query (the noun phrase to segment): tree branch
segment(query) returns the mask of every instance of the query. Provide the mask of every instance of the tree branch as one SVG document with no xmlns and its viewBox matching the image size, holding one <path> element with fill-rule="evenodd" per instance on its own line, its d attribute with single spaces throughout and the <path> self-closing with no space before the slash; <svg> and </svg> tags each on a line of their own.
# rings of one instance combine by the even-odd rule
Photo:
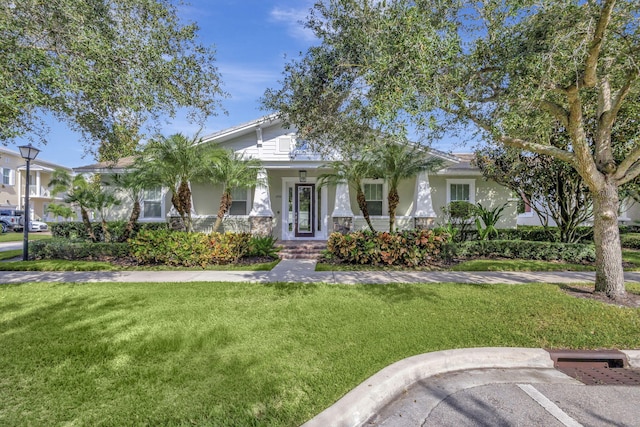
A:
<svg viewBox="0 0 640 427">
<path fill-rule="evenodd" d="M 591 44 L 588 51 L 588 55 L 585 64 L 585 69 L 582 81 L 583 85 L 589 87 L 594 87 L 597 83 L 597 67 L 605 32 L 609 24 L 614 6 L 616 2 L 615 0 L 605 0 L 604 4 L 603 4 Z"/>
<path fill-rule="evenodd" d="M 562 124 L 566 128 L 569 124 L 568 113 L 565 108 L 553 102 L 546 100 L 544 100 L 539 103 L 540 108 L 548 112 Z"/>
<path fill-rule="evenodd" d="M 636 157 L 636 162 L 630 165 L 627 169 L 626 173 L 620 178 L 616 180 L 617 184 L 620 186 L 637 178 L 640 174 L 640 162 Z M 633 151 L 636 152 L 640 149 L 640 146 Z"/>
</svg>

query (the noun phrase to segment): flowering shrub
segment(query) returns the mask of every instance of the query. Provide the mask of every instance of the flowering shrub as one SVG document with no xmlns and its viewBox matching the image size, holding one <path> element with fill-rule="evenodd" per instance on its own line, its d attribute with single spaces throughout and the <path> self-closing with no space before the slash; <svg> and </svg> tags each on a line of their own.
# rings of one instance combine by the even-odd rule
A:
<svg viewBox="0 0 640 427">
<path fill-rule="evenodd" d="M 382 265 L 401 265 L 410 267 L 430 265 L 440 261 L 442 246 L 450 240 L 449 234 L 443 231 L 425 230 L 409 230 L 392 233 L 384 232 L 373 233 L 369 231 L 359 231 L 346 234 L 332 233 L 329 238 L 327 245 L 328 251 L 335 257 L 347 263 Z"/>
</svg>

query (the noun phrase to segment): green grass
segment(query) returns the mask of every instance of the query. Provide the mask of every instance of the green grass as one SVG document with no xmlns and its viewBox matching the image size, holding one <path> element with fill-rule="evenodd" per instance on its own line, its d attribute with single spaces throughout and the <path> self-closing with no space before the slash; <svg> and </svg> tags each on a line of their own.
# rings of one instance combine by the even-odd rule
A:
<svg viewBox="0 0 640 427">
<path fill-rule="evenodd" d="M 471 260 L 462 262 L 451 267 L 451 271 L 594 271 L 596 267 L 589 265 L 575 264 L 556 262 L 541 261 L 535 260 L 497 260 L 479 259 L 477 260 Z"/>
<path fill-rule="evenodd" d="M 65 284 L 0 285 L 0 425 L 135 425 L 296 426 L 313 417 L 366 378 L 391 363 L 412 355 L 444 349 L 483 346 L 598 348 L 640 348 L 640 310 L 621 308 L 565 295 L 558 286 L 539 284 L 525 286 L 437 284 L 401 285 L 352 285 L 248 284 L 239 283 Z M 640 293 L 640 285 L 629 288 Z"/>
<path fill-rule="evenodd" d="M 18 233 L 11 231 L 6 233 L 0 234 L 0 243 L 7 242 L 14 242 L 23 241 L 23 232 Z M 44 234 L 32 232 L 29 235 L 29 241 L 36 240 L 43 240 L 52 238 L 51 234 Z"/>
<path fill-rule="evenodd" d="M 4 251 L 0 252 L 0 260 L 6 260 L 22 256 L 23 252 L 20 248 L 16 250 L 12 250 Z"/>
<path fill-rule="evenodd" d="M 95 261 L 46 260 L 45 260 L 34 260 L 25 262 L 21 261 L 0 263 L 0 271 L 111 271 L 134 270 L 150 271 L 203 270 L 199 268 L 188 268 L 161 266 L 140 266 L 122 267 L 107 262 Z M 279 261 L 278 259 L 268 263 L 262 263 L 242 265 L 216 265 L 208 266 L 205 270 L 222 271 L 270 271 Z M 20 256 L 22 252 L 18 250 Z M 0 252 L 1 257 L 4 252 Z"/>
</svg>

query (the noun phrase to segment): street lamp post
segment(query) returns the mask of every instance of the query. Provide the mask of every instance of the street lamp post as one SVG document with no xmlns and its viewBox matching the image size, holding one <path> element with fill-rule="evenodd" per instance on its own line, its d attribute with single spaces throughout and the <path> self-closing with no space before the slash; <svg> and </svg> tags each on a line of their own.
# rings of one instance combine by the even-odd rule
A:
<svg viewBox="0 0 640 427">
<path fill-rule="evenodd" d="M 28 243 L 29 221 L 29 204 L 30 182 L 30 161 L 35 159 L 40 150 L 34 147 L 30 144 L 18 147 L 22 158 L 26 160 L 26 174 L 25 193 L 23 235 L 23 261 L 28 261 Z"/>
</svg>

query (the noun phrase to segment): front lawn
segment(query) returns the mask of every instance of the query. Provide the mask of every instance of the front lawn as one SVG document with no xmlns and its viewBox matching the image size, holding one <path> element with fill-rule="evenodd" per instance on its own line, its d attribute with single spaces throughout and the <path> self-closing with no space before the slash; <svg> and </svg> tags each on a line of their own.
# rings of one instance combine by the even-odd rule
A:
<svg viewBox="0 0 640 427">
<path fill-rule="evenodd" d="M 110 271 L 133 270 L 151 271 L 176 270 L 202 270 L 225 271 L 270 271 L 279 261 L 279 259 L 269 262 L 245 264 L 209 265 L 205 268 L 194 267 L 190 268 L 185 267 L 165 266 L 122 266 L 113 263 L 102 261 L 93 261 L 53 260 L 40 260 L 5 262 L 0 264 L 0 271 Z M 3 252 L 0 252 L 0 259 L 2 259 Z"/>
<path fill-rule="evenodd" d="M 616 307 L 565 295 L 558 286 L 539 284 L 526 286 L 438 284 L 400 285 L 355 285 L 245 284 L 241 283 L 65 284 L 0 285 L 0 425 L 136 425 L 297 426 L 314 416 L 366 378 L 391 363 L 412 355 L 444 349 L 481 346 L 501 346 L 575 348 L 640 348 L 640 310 Z M 640 285 L 630 285 L 629 290 L 640 293 Z"/>
<path fill-rule="evenodd" d="M 0 243 L 7 242 L 16 242 L 23 241 L 24 236 L 22 232 L 17 233 L 12 231 L 0 234 Z M 29 241 L 42 240 L 51 239 L 52 237 L 50 233 L 42 234 L 44 233 L 29 232 Z"/>
</svg>

